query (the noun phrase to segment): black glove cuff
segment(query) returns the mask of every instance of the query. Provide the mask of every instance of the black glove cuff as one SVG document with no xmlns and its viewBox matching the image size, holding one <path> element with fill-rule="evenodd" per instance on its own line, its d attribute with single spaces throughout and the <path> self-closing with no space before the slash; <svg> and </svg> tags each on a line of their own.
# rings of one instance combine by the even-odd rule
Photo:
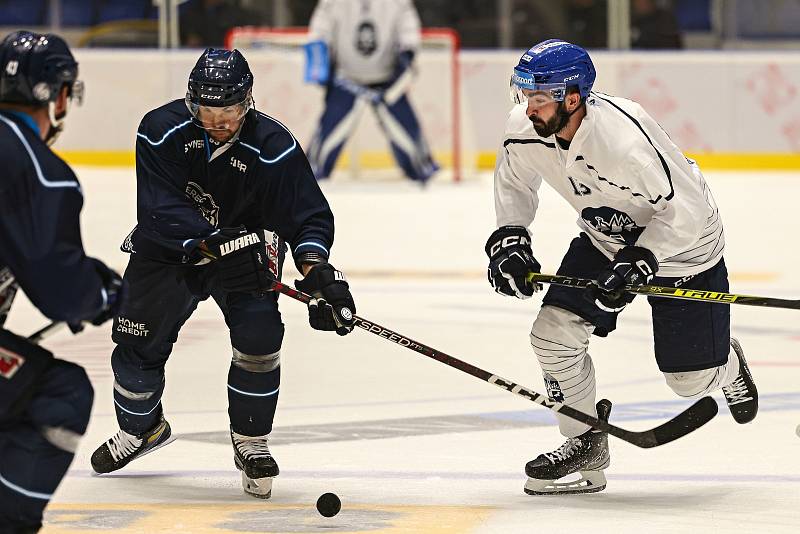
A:
<svg viewBox="0 0 800 534">
<path fill-rule="evenodd" d="M 294 257 L 295 266 L 302 275 L 302 265 L 314 265 L 318 264 L 327 263 L 327 257 L 320 252 L 308 251 L 309 252 L 304 252 Z"/>
<path fill-rule="evenodd" d="M 343 284 L 345 288 L 350 288 L 342 273 L 334 268 L 330 263 L 320 263 L 311 268 L 302 280 L 297 280 L 295 284 L 296 288 L 306 293 L 313 294 L 319 292 L 325 287 L 331 284 L 336 283 Z"/>
</svg>

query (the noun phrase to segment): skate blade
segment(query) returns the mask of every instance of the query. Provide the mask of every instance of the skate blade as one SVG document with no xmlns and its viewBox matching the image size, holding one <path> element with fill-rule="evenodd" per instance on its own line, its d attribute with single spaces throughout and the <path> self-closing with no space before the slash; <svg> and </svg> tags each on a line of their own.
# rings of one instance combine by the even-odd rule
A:
<svg viewBox="0 0 800 534">
<path fill-rule="evenodd" d="M 159 449 L 171 443 L 176 440 L 176 436 L 172 435 L 162 443 L 138 455 L 125 465 L 127 465 L 154 451 Z M 104 475 L 115 472 L 122 468 L 123 467 L 110 471 L 104 473 L 96 472 L 93 467 L 92 471 L 91 476 L 96 477 L 101 477 Z"/>
<path fill-rule="evenodd" d="M 161 443 L 156 446 L 149 449 L 145 451 L 132 460 L 133 461 L 142 457 L 167 445 L 171 443 L 176 440 L 176 436 L 172 435 Z"/>
<path fill-rule="evenodd" d="M 268 477 L 256 479 L 250 479 L 242 470 L 242 483 L 244 491 L 247 494 L 260 499 L 268 499 L 271 497 L 272 483 L 273 479 L 272 477 Z"/>
<path fill-rule="evenodd" d="M 545 480 L 529 478 L 525 485 L 524 490 L 526 494 L 535 495 L 571 494 L 592 493 L 602 491 L 606 486 L 607 481 L 604 475 L 603 471 L 579 471 L 580 478 L 576 480 L 567 482 L 563 481 Z"/>
</svg>

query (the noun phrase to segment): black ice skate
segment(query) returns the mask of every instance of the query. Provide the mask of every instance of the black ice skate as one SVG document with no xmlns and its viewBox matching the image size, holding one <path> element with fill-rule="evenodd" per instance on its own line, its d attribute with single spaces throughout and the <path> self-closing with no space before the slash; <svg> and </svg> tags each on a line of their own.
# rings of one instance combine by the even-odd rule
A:
<svg viewBox="0 0 800 534">
<path fill-rule="evenodd" d="M 758 408 L 758 393 L 753 379 L 748 366 L 741 346 L 737 339 L 731 338 L 730 343 L 738 358 L 740 367 L 738 376 L 733 382 L 722 388 L 726 401 L 734 419 L 737 423 L 742 424 L 751 422 L 756 416 Z"/>
<path fill-rule="evenodd" d="M 272 479 L 279 475 L 279 467 L 269 451 L 267 435 L 251 437 L 238 434 L 231 429 L 231 437 L 235 454 L 234 458 L 236 467 L 242 472 L 242 480 L 243 488 L 246 493 L 258 498 L 267 499 L 271 497 Z"/>
<path fill-rule="evenodd" d="M 526 464 L 525 471 L 529 478 L 524 489 L 525 493 L 534 495 L 591 493 L 602 491 L 606 486 L 606 479 L 602 471 L 610 465 L 610 458 L 607 433 L 592 429 L 574 438 L 570 438 L 560 447 L 553 452 L 542 454 Z M 597 404 L 598 418 L 607 422 L 611 409 L 611 402 L 603 398 Z M 580 479 L 561 483 L 557 480 L 578 472 Z"/>
<path fill-rule="evenodd" d="M 162 415 L 156 425 L 150 430 L 138 436 L 127 433 L 123 430 L 119 430 L 115 435 L 96 449 L 91 458 L 92 469 L 99 474 L 113 472 L 123 467 L 133 460 L 151 452 L 172 442 L 171 429 L 169 424 Z"/>
</svg>

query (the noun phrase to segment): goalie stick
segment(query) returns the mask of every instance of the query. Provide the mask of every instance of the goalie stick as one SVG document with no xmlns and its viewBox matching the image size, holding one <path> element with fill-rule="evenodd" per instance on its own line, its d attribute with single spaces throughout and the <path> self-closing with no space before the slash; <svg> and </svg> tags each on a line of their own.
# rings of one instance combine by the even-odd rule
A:
<svg viewBox="0 0 800 534">
<path fill-rule="evenodd" d="M 411 339 L 399 333 L 355 315 L 355 325 L 371 333 L 478 378 L 547 408 L 642 448 L 650 448 L 660 446 L 685 436 L 708 422 L 717 414 L 718 408 L 716 401 L 710 397 L 703 397 L 669 421 L 649 430 L 643 431 L 630 431 L 608 423 L 571 407 L 552 400 L 532 390 Z M 272 289 L 308 305 L 312 297 L 278 281 L 272 281 Z"/>
<path fill-rule="evenodd" d="M 735 294 L 697 289 L 687 289 L 648 285 L 632 286 L 624 286 L 624 290 L 631 293 L 640 294 L 652 297 L 662 297 L 720 304 L 735 304 L 777 308 L 800 309 L 800 299 L 795 300 Z M 536 283 L 544 283 L 581 289 L 596 285 L 596 281 L 566 276 L 535 273 L 530 273 L 526 276 L 528 281 Z"/>
</svg>

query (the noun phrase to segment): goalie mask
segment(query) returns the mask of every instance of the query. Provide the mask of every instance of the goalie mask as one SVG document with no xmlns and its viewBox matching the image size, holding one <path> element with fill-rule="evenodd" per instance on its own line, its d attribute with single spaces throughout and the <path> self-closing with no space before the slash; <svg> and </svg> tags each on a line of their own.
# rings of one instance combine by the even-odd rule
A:
<svg viewBox="0 0 800 534">
<path fill-rule="evenodd" d="M 248 111 L 253 108 L 252 90 L 253 76 L 243 55 L 237 50 L 207 48 L 200 57 L 189 76 L 186 104 L 192 116 L 194 123 L 211 133 L 235 132 L 240 126 L 243 119 Z"/>
</svg>

